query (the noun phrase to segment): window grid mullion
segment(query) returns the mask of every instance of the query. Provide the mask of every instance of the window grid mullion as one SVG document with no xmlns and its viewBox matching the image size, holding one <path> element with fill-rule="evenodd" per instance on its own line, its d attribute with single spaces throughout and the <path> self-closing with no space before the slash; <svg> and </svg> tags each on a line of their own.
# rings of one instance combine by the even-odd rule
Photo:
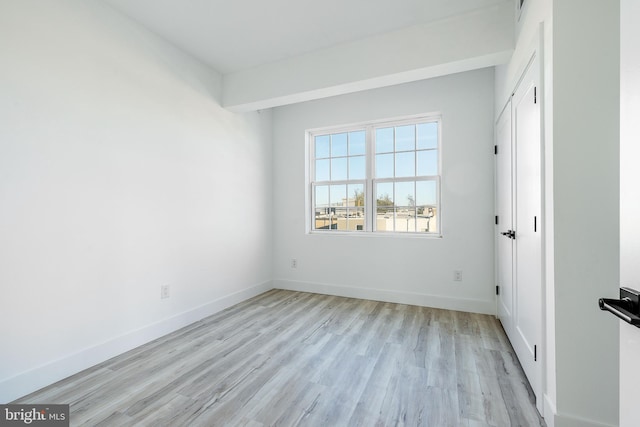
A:
<svg viewBox="0 0 640 427">
<path fill-rule="evenodd" d="M 334 134 L 331 134 L 330 137 L 330 176 L 329 174 L 330 180 L 333 180 L 333 168 L 334 160 L 338 158 L 338 157 L 334 155 L 333 150 L 334 152 Z"/>
<path fill-rule="evenodd" d="M 393 176 L 394 180 L 393 185 L 393 228 L 393 232 L 397 232 L 397 205 L 396 184 L 395 180 L 397 177 L 396 165 L 397 153 L 396 127 L 397 126 L 393 126 Z"/>
<path fill-rule="evenodd" d="M 417 135 L 417 126 L 413 125 L 414 141 L 414 175 L 418 177 L 418 156 Z M 417 196 L 415 187 L 414 190 L 414 197 Z M 417 226 L 416 224 L 416 228 L 417 230 Z M 416 223 L 417 225 L 417 220 Z"/>
<path fill-rule="evenodd" d="M 417 181 L 414 181 L 414 186 L 413 184 L 414 189 L 413 194 L 414 200 L 414 204 L 413 209 L 414 207 L 414 232 L 418 232 L 418 228 L 417 205 Z"/>
<path fill-rule="evenodd" d="M 375 135 L 373 126 L 368 126 L 365 134 L 366 142 L 365 149 L 367 157 L 366 162 L 366 168 L 368 187 L 368 197 L 365 198 L 366 214 L 366 218 L 368 218 L 367 231 L 372 232 L 376 231 L 375 215 L 376 207 L 376 189 L 373 181 L 375 173 Z"/>
</svg>

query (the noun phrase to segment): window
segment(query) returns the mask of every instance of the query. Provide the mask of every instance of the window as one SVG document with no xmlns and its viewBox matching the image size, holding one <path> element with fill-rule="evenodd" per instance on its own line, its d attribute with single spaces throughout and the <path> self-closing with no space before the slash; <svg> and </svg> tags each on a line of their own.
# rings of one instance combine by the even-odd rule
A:
<svg viewBox="0 0 640 427">
<path fill-rule="evenodd" d="M 440 133 L 440 118 L 435 116 L 421 116 L 402 120 L 379 122 L 343 128 L 308 131 L 309 151 L 309 175 L 311 232 L 389 233 L 440 234 L 440 163 L 439 159 Z"/>
</svg>

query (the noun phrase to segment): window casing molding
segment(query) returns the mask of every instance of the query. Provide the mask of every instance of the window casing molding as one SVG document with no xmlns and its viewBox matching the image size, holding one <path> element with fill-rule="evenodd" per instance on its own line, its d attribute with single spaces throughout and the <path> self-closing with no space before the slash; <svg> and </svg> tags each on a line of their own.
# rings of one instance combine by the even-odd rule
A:
<svg viewBox="0 0 640 427">
<path fill-rule="evenodd" d="M 306 130 L 305 197 L 305 216 L 306 232 L 310 234 L 371 236 L 442 237 L 441 179 L 442 171 L 442 118 L 439 112 L 347 125 Z M 393 128 L 393 150 L 380 151 L 376 137 L 388 131 Z M 414 130 L 413 147 L 400 149 L 399 130 L 409 130 L 412 126 Z M 352 154 L 350 134 L 364 133 L 365 142 L 364 153 L 358 151 Z M 364 176 L 359 169 L 352 177 L 350 164 L 352 158 L 364 156 Z M 393 174 L 381 174 L 382 166 L 375 161 L 381 162 L 382 157 L 391 157 L 393 161 Z M 334 156 L 333 137 L 344 139 L 344 134 L 348 134 L 345 151 L 342 147 Z M 334 179 L 333 166 L 346 163 L 347 172 L 338 173 L 338 179 Z M 435 129 L 435 141 L 432 134 L 427 144 L 427 137 L 419 138 L 426 128 Z M 410 160 L 404 167 L 401 174 L 398 167 L 400 156 Z M 356 195 L 361 191 L 364 197 L 363 204 Z M 329 136 L 329 153 L 325 151 Z M 323 148 L 316 146 L 318 139 Z M 379 203 L 392 203 L 384 207 Z"/>
</svg>

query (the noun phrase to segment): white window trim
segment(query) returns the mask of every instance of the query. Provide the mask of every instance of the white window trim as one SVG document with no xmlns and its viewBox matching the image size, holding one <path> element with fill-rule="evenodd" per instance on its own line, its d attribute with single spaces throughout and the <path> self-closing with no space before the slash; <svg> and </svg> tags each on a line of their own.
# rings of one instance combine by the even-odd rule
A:
<svg viewBox="0 0 640 427">
<path fill-rule="evenodd" d="M 353 236 L 369 238 L 390 237 L 415 238 L 443 238 L 443 225 L 442 188 L 441 184 L 442 168 L 442 116 L 440 112 L 425 114 L 421 114 L 341 125 L 307 129 L 305 133 L 305 228 L 306 234 L 312 235 L 335 236 Z M 365 203 L 365 231 L 331 230 L 313 230 L 313 224 L 315 200 L 314 183 L 311 178 L 315 172 L 313 144 L 314 136 L 321 134 L 331 134 L 354 131 L 358 128 L 366 130 L 366 178 L 362 180 L 347 180 L 335 181 L 335 184 L 354 183 L 363 183 L 365 195 L 370 199 L 373 195 L 373 189 L 376 182 L 425 181 L 437 181 L 437 197 L 438 229 L 435 233 L 417 232 L 376 231 L 374 214 L 375 206 L 373 202 Z M 375 169 L 375 129 L 388 126 L 399 126 L 434 121 L 439 123 L 437 148 L 438 156 L 438 175 L 426 177 L 374 178 L 373 173 Z"/>
</svg>

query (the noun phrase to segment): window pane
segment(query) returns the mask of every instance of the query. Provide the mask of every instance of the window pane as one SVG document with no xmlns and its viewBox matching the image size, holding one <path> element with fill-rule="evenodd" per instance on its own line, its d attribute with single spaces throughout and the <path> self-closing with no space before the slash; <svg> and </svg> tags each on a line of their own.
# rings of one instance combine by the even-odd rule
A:
<svg viewBox="0 0 640 427">
<path fill-rule="evenodd" d="M 400 182 L 395 185 L 396 215 L 395 231 L 400 232 L 415 232 L 416 225 L 415 192 L 415 182 Z"/>
<path fill-rule="evenodd" d="M 347 133 L 342 133 L 338 134 L 331 135 L 331 157 L 347 156 Z"/>
<path fill-rule="evenodd" d="M 394 167 L 393 162 L 394 154 L 377 154 L 376 157 L 376 172 L 375 174 L 377 178 L 386 178 L 393 177 L 394 171 Z"/>
<path fill-rule="evenodd" d="M 346 198 L 347 192 L 346 194 L 347 185 L 330 185 L 330 204 L 332 208 L 337 207 L 344 207 L 346 202 Z"/>
<path fill-rule="evenodd" d="M 409 125 L 405 126 L 396 127 L 395 130 L 396 145 L 395 146 L 396 151 L 402 151 L 415 150 L 415 125 Z"/>
<path fill-rule="evenodd" d="M 364 184 L 354 184 L 348 186 L 348 193 L 349 197 L 348 202 L 348 212 L 347 216 L 348 220 L 347 225 L 347 229 L 351 231 L 364 230 L 365 217 L 364 214 L 365 199 L 364 190 Z"/>
<path fill-rule="evenodd" d="M 375 227 L 376 231 L 394 231 L 394 218 L 393 187 L 393 183 L 379 183 L 376 187 L 376 220 Z"/>
<path fill-rule="evenodd" d="M 348 230 L 348 219 L 346 211 L 346 207 L 338 213 L 334 219 L 334 225 L 332 229 L 345 231 Z"/>
<path fill-rule="evenodd" d="M 418 181 L 416 184 L 416 200 L 417 206 L 436 206 L 437 202 L 437 188 L 436 181 Z"/>
<path fill-rule="evenodd" d="M 335 181 L 336 180 L 347 180 L 347 157 L 342 157 L 344 158 L 331 159 L 331 180 Z"/>
<path fill-rule="evenodd" d="M 415 182 L 399 182 L 395 184 L 395 199 L 397 208 L 409 209 L 413 209 L 415 206 Z"/>
<path fill-rule="evenodd" d="M 404 153 L 396 153 L 396 177 L 408 177 L 415 176 L 415 152 L 408 152 Z"/>
<path fill-rule="evenodd" d="M 323 160 L 316 160 L 316 181 L 328 181 L 330 178 L 329 167 L 330 169 L 330 162 L 328 158 Z"/>
<path fill-rule="evenodd" d="M 322 214 L 323 215 L 316 215 L 315 220 L 315 230 L 330 230 L 331 228 L 332 220 L 330 216 Z"/>
<path fill-rule="evenodd" d="M 330 185 L 330 193 L 331 229 L 344 230 L 346 229 L 347 213 L 347 209 L 346 205 L 347 201 L 347 185 Z"/>
<path fill-rule="evenodd" d="M 365 131 L 358 131 L 356 132 L 349 132 L 349 155 L 353 156 L 354 155 L 365 155 Z"/>
<path fill-rule="evenodd" d="M 394 128 L 382 128 L 376 130 L 376 153 L 393 152 L 394 148 L 394 142 L 393 144 L 394 134 Z"/>
<path fill-rule="evenodd" d="M 364 231 L 366 227 L 365 226 L 365 222 L 364 207 L 356 207 L 354 208 L 349 208 L 348 229 L 351 231 Z"/>
<path fill-rule="evenodd" d="M 437 148 L 438 144 L 438 123 L 426 123 L 422 124 L 417 124 L 417 149 L 424 149 Z"/>
<path fill-rule="evenodd" d="M 430 176 L 438 174 L 438 159 L 437 150 L 428 150 L 426 151 L 418 151 L 418 171 L 417 176 Z"/>
<path fill-rule="evenodd" d="M 413 213 L 408 213 L 405 211 L 398 211 L 396 214 L 395 227 L 394 231 L 399 232 L 407 233 L 408 232 L 416 232 L 416 224 L 417 220 Z"/>
<path fill-rule="evenodd" d="M 424 208 L 418 208 L 417 229 L 418 232 L 438 232 L 438 222 L 437 207 L 426 207 Z"/>
<path fill-rule="evenodd" d="M 393 183 L 379 183 L 376 187 L 376 205 L 378 208 L 383 207 L 394 207 L 393 198 Z"/>
<path fill-rule="evenodd" d="M 419 232 L 436 232 L 438 229 L 437 200 L 437 185 L 435 181 L 420 181 L 416 183 L 417 209 L 418 216 L 417 231 Z"/>
<path fill-rule="evenodd" d="M 376 211 L 376 219 L 375 230 L 379 232 L 390 231 L 390 232 L 394 231 L 395 216 L 394 215 L 394 208 L 391 206 L 379 206 Z"/>
<path fill-rule="evenodd" d="M 315 137 L 315 158 L 325 158 L 329 157 L 330 153 L 329 149 L 330 147 L 330 140 L 329 135 L 319 136 Z"/>
<path fill-rule="evenodd" d="M 315 205 L 317 209 L 323 209 L 329 207 L 329 186 L 315 186 Z"/>
<path fill-rule="evenodd" d="M 364 184 L 349 184 L 348 187 L 349 200 L 348 201 L 348 206 L 353 207 L 365 207 Z"/>
<path fill-rule="evenodd" d="M 365 156 L 358 156 L 354 157 L 349 157 L 349 179 L 365 179 L 366 169 Z"/>
<path fill-rule="evenodd" d="M 314 228 L 317 230 L 326 230 L 330 229 L 330 223 L 329 196 L 329 186 L 316 186 L 315 189 L 315 207 Z"/>
</svg>

